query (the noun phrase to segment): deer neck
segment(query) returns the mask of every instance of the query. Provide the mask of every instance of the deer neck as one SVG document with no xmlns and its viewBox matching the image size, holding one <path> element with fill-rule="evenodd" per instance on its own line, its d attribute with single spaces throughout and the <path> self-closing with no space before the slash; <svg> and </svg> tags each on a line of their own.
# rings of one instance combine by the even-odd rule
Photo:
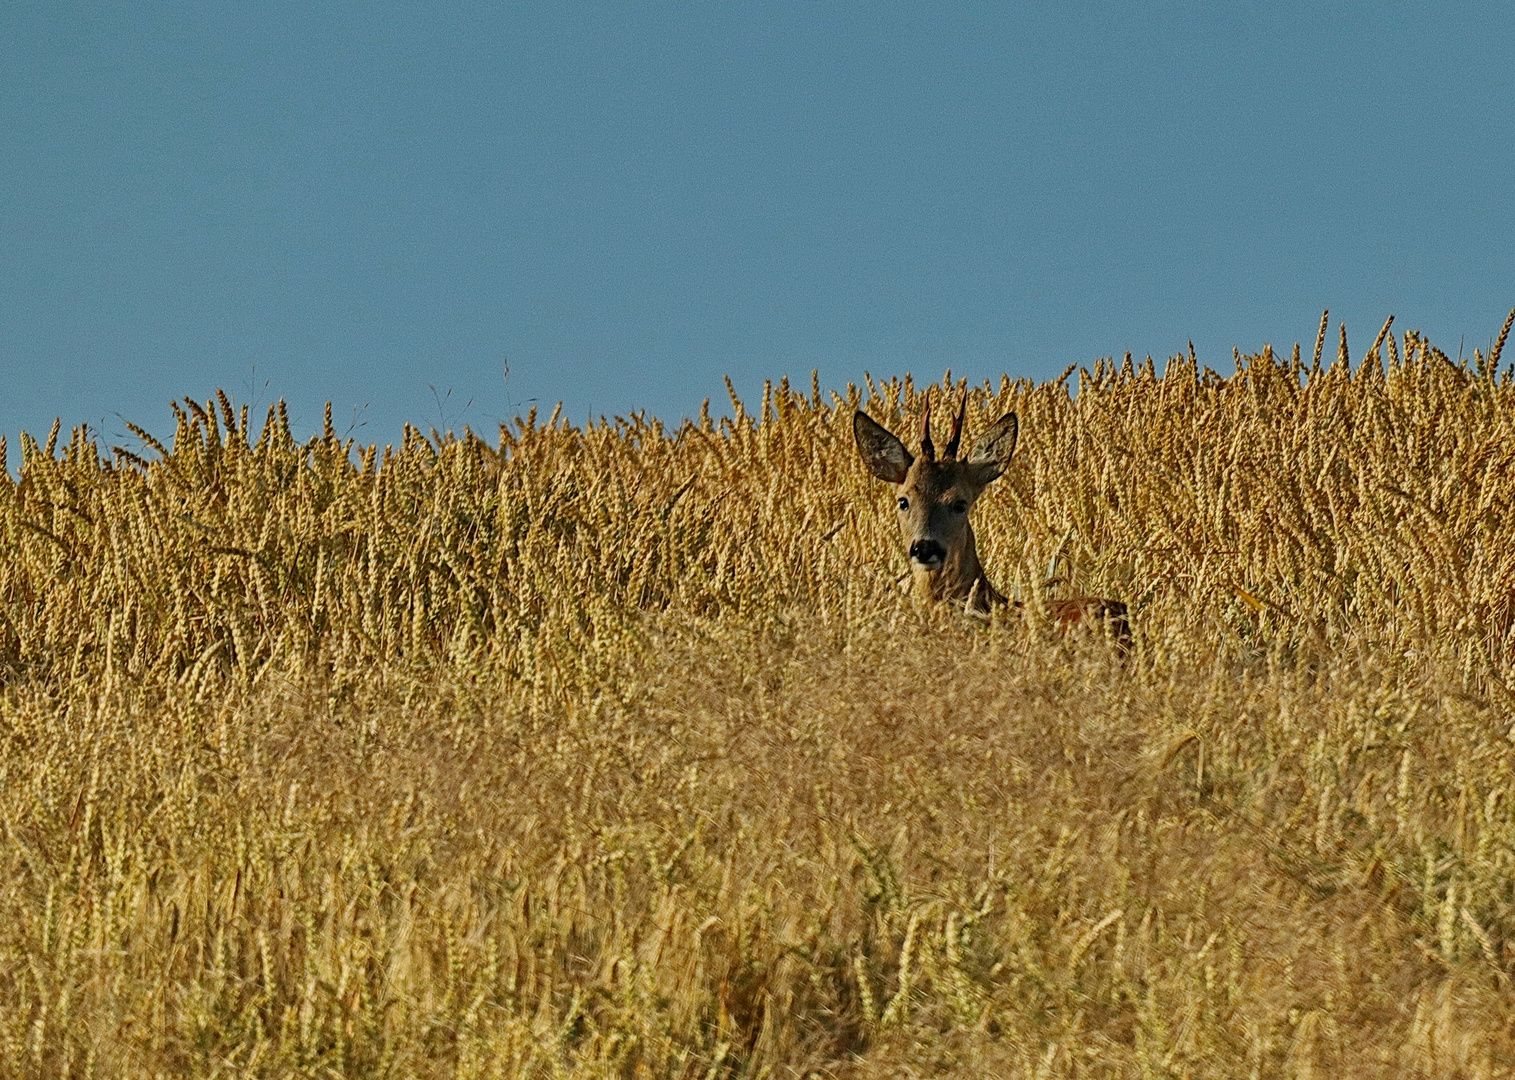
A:
<svg viewBox="0 0 1515 1080">
<path fill-rule="evenodd" d="M 913 567 L 914 582 L 918 594 L 933 602 L 969 603 L 974 611 L 985 612 L 1005 599 L 990 583 L 979 559 L 972 527 L 968 525 L 965 544 L 957 554 L 950 554 L 940 567 L 933 570 L 918 566 Z"/>
</svg>

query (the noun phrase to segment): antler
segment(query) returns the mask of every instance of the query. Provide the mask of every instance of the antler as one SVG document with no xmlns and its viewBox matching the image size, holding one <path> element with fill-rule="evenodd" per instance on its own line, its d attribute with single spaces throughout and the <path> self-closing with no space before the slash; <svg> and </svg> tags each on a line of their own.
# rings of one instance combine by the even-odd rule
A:
<svg viewBox="0 0 1515 1080">
<path fill-rule="evenodd" d="M 958 453 L 966 412 L 968 395 L 966 387 L 963 392 L 958 412 L 952 424 L 950 437 L 945 449 L 945 458 L 954 459 Z"/>
<path fill-rule="evenodd" d="M 920 442 L 922 457 L 928 460 L 934 460 L 935 454 L 935 449 L 932 441 L 930 427 L 930 389 L 929 385 L 925 391 L 921 427 Z"/>
</svg>

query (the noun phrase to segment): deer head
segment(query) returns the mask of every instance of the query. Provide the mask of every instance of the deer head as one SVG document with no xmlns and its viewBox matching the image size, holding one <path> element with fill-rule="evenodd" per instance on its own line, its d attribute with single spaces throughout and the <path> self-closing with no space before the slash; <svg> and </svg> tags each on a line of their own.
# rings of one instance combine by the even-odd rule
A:
<svg viewBox="0 0 1515 1080">
<path fill-rule="evenodd" d="M 967 401 L 966 390 L 942 455 L 938 457 L 930 432 L 929 389 L 921 421 L 919 457 L 912 454 L 897 437 L 859 410 L 854 417 L 854 435 L 861 457 L 872 474 L 894 486 L 899 525 L 917 588 L 930 599 L 968 601 L 979 611 L 1003 600 L 988 581 L 979 562 L 973 530 L 969 520 L 971 509 L 988 484 L 1003 473 L 1015 448 L 1018 430 L 1016 414 L 1008 412 L 981 434 L 963 459 L 958 458 Z"/>
</svg>

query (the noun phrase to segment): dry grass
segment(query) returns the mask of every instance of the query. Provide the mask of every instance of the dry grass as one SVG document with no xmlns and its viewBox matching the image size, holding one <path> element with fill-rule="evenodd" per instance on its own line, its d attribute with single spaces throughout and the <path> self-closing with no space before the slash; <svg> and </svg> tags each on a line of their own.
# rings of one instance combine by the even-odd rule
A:
<svg viewBox="0 0 1515 1080">
<path fill-rule="evenodd" d="M 1489 357 L 1458 367 L 1415 336 L 1381 338 L 1358 369 L 1249 356 L 1225 379 L 1178 357 L 1166 367 L 1101 364 L 1078 385 L 1010 383 L 973 392 L 974 429 L 1013 406 L 1022 414 L 1019 462 L 982 502 L 978 530 L 992 577 L 1036 606 L 1051 563 L 1063 589 L 1129 601 L 1138 645 L 1125 663 L 1100 643 L 1055 641 L 1038 618 L 986 627 L 906 599 L 886 490 L 868 477 L 850 445 L 854 403 L 897 428 L 921 398 L 907 379 L 829 399 L 774 389 L 758 415 L 670 430 L 636 418 L 589 430 L 525 422 L 498 442 L 419 435 L 380 453 L 325 436 L 298 445 L 278 414 L 256 436 L 224 400 L 183 410 L 173 444 L 105 461 L 81 432 L 64 448 L 24 440 L 21 480 L 0 479 L 0 1074 L 22 1076 L 1496 1076 L 1515 1072 L 1515 811 L 1509 682 L 1515 675 L 1515 388 Z"/>
</svg>

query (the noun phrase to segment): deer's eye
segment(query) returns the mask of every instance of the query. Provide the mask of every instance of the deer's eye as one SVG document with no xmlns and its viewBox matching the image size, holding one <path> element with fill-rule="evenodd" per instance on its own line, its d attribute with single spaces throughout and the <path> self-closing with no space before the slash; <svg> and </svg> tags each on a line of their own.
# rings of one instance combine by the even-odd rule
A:
<svg viewBox="0 0 1515 1080">
<path fill-rule="evenodd" d="M 903 511 L 908 509 L 910 504 L 908 498 L 902 497 L 898 499 L 897 504 L 898 508 Z"/>
<path fill-rule="evenodd" d="M 950 508 L 954 514 L 962 514 L 966 513 L 968 506 L 967 502 L 962 499 L 957 499 L 951 503 Z"/>
</svg>

